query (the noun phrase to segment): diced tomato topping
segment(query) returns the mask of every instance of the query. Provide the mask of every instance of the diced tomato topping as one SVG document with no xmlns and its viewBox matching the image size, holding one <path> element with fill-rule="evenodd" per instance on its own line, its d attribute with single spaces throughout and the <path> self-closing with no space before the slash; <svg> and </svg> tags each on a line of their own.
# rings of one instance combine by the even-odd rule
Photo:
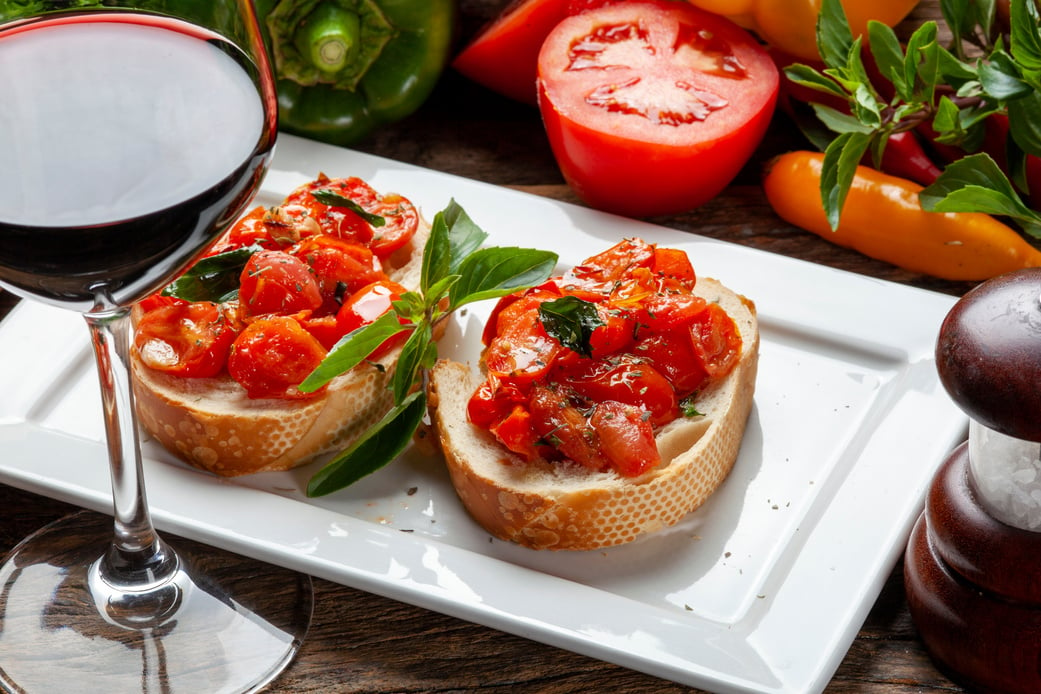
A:
<svg viewBox="0 0 1041 694">
<path fill-rule="evenodd" d="M 661 464 L 654 432 L 683 414 L 679 402 L 730 372 L 741 353 L 741 335 L 732 319 L 719 307 L 692 293 L 697 279 L 687 254 L 677 249 L 660 249 L 639 239 L 626 239 L 539 287 L 505 297 L 496 304 L 483 335 L 486 346 L 483 357 L 487 377 L 467 402 L 468 420 L 492 433 L 504 446 L 523 458 L 567 459 L 592 470 L 613 470 L 623 476 L 636 477 Z M 542 322 L 539 308 L 566 295 L 594 304 L 598 321 L 587 334 L 588 343 L 582 353 L 562 344 Z"/>
<path fill-rule="evenodd" d="M 253 208 L 205 252 L 207 256 L 257 247 L 239 272 L 240 254 L 229 254 L 225 272 L 237 274 L 238 296 L 227 300 L 225 278 L 218 277 L 222 303 L 196 302 L 155 294 L 140 302 L 138 313 L 143 316 L 136 327 L 135 344 L 148 366 L 185 377 L 229 374 L 242 383 L 250 397 L 305 398 L 295 387 L 346 334 L 384 314 L 407 289 L 391 280 L 383 269 L 385 259 L 410 241 L 418 227 L 419 214 L 409 201 L 396 194 L 381 195 L 359 178 L 331 179 L 321 174 L 315 181 L 297 188 L 278 206 Z M 407 338 L 407 331 L 386 341 L 372 356 L 377 356 Z M 329 204 L 319 201 L 313 193 L 324 190 L 350 202 L 324 197 Z"/>
</svg>

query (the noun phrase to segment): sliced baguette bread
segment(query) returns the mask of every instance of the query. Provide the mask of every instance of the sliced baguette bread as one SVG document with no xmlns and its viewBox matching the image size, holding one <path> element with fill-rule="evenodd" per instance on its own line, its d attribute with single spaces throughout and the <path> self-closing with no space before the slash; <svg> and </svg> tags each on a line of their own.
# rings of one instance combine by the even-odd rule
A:
<svg viewBox="0 0 1041 694">
<path fill-rule="evenodd" d="M 703 503 L 727 477 L 737 457 L 752 404 L 758 363 L 759 335 L 754 304 L 712 279 L 698 278 L 695 293 L 722 306 L 738 327 L 742 340 L 742 354 L 730 374 L 701 392 L 694 406 L 703 416 L 678 419 L 663 427 L 655 436 L 663 464 L 635 478 L 625 478 L 613 472 L 594 472 L 584 468 L 539 460 L 526 463 L 500 445 L 490 433 L 468 422 L 466 404 L 483 377 L 471 366 L 443 360 L 432 369 L 429 389 L 433 421 L 455 490 L 473 518 L 495 537 L 536 549 L 588 550 L 628 543 L 641 535 L 673 525 Z"/>
<path fill-rule="evenodd" d="M 210 378 L 180 378 L 148 368 L 135 350 L 130 353 L 138 418 L 143 428 L 167 449 L 190 464 L 222 476 L 235 476 L 258 472 L 284 470 L 302 465 L 333 449 L 347 447 L 392 407 L 392 395 L 387 387 L 401 349 L 394 348 L 375 361 L 363 363 L 329 383 L 323 392 L 307 400 L 249 399 L 244 388 L 227 375 Z M 413 238 L 384 262 L 383 267 L 391 279 L 412 290 L 419 287 L 423 250 L 430 226 L 422 220 Z"/>
</svg>

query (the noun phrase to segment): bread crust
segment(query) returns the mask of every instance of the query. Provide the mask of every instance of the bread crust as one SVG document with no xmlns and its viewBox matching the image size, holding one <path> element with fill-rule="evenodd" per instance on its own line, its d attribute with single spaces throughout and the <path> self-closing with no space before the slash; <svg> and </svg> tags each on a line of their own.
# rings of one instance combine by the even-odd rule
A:
<svg viewBox="0 0 1041 694">
<path fill-rule="evenodd" d="M 430 373 L 430 402 L 435 409 L 433 419 L 453 485 L 467 510 L 479 524 L 496 537 L 536 549 L 589 550 L 627 543 L 644 534 L 671 526 L 703 503 L 727 477 L 737 457 L 753 401 L 758 362 L 759 334 L 754 304 L 712 279 L 699 277 L 694 292 L 709 301 L 718 301 L 738 326 L 742 340 L 742 354 L 730 374 L 700 394 L 695 406 L 704 416 L 673 421 L 656 435 L 662 465 L 630 480 L 611 472 L 591 472 L 578 466 L 538 461 L 527 463 L 503 448 L 489 432 L 467 422 L 465 405 L 482 378 L 475 368 L 442 359 Z"/>
<path fill-rule="evenodd" d="M 248 399 L 244 388 L 227 375 L 211 378 L 182 378 L 153 370 L 144 364 L 135 348 L 130 353 L 138 421 L 146 432 L 168 450 L 194 466 L 225 477 L 295 468 L 331 450 L 346 448 L 391 408 L 394 400 L 388 387 L 401 348 L 392 349 L 375 361 L 365 362 L 330 382 L 322 393 L 304 400 Z M 423 249 L 431 229 L 423 219 L 410 242 L 390 256 L 383 266 L 391 279 L 414 291 L 419 286 Z"/>
</svg>

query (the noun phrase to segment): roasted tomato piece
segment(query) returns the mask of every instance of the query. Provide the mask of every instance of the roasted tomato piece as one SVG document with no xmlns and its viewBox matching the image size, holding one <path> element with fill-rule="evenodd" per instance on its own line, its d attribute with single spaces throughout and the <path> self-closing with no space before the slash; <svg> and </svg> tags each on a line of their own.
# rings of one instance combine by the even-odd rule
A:
<svg viewBox="0 0 1041 694">
<path fill-rule="evenodd" d="M 283 249 L 305 238 L 320 233 L 320 229 L 317 223 L 310 215 L 310 211 L 304 207 L 291 205 L 270 208 L 258 207 L 253 209 L 234 224 L 210 250 L 209 255 L 257 244 L 266 249 Z"/>
<path fill-rule="evenodd" d="M 742 343 L 739 330 L 731 317 L 717 304 L 708 304 L 705 311 L 696 322 L 692 324 L 690 330 L 694 350 L 707 374 L 714 379 L 728 374 L 740 357 Z"/>
<path fill-rule="evenodd" d="M 557 340 L 547 334 L 539 318 L 538 309 L 543 302 L 558 297 L 550 292 L 537 292 L 526 294 L 504 307 L 498 314 L 496 322 L 497 335 L 484 351 L 485 366 L 490 374 L 507 377 L 522 386 L 545 375 L 563 348 Z"/>
<path fill-rule="evenodd" d="M 738 173 L 756 149 L 771 120 L 777 96 L 780 75 L 771 58 L 752 35 L 729 20 L 698 9 L 687 3 L 664 0 L 634 0 L 609 5 L 568 17 L 555 26 L 542 45 L 538 61 L 538 101 L 549 142 L 564 177 L 575 193 L 593 207 L 631 216 L 649 216 L 687 211 L 716 196 Z"/>
<path fill-rule="evenodd" d="M 325 356 L 327 352 L 315 338 L 303 328 L 297 320 L 288 316 L 273 316 L 258 319 L 248 324 L 233 342 L 227 365 L 229 374 L 245 388 L 250 398 L 304 399 L 314 394 L 300 392 L 296 387 L 315 369 Z"/>
<path fill-rule="evenodd" d="M 359 290 L 346 300 L 337 315 L 340 328 L 345 335 L 363 326 L 371 323 L 391 309 L 393 304 L 407 291 L 405 287 L 390 280 L 378 280 Z M 409 332 L 401 332 L 389 338 L 370 354 L 370 358 L 377 358 L 393 347 L 404 342 L 408 336 Z"/>
<path fill-rule="evenodd" d="M 653 267 L 655 273 L 662 276 L 678 280 L 690 290 L 696 284 L 696 275 L 688 256 L 684 251 L 678 249 L 664 248 L 655 248 Z"/>
<path fill-rule="evenodd" d="M 538 446 L 538 437 L 532 427 L 531 414 L 523 405 L 515 405 L 506 415 L 491 426 L 490 430 L 500 443 L 509 450 L 529 461 L 539 457 Z"/>
<path fill-rule="evenodd" d="M 575 393 L 593 403 L 615 401 L 635 406 L 646 412 L 652 425 L 661 425 L 673 420 L 679 412 L 675 390 L 667 378 L 649 363 L 644 360 L 629 354 L 620 354 L 598 359 L 584 359 L 570 365 L 559 377 L 560 381 L 567 384 Z"/>
<path fill-rule="evenodd" d="M 655 248 L 641 239 L 629 238 L 621 241 L 605 251 L 590 257 L 571 270 L 569 276 L 582 280 L 590 280 L 596 283 L 610 286 L 628 276 L 635 267 L 652 267 L 655 257 Z"/>
<path fill-rule="evenodd" d="M 134 342 L 143 363 L 150 368 L 167 373 L 185 377 L 214 377 L 224 369 L 229 349 L 238 332 L 234 323 L 220 305 L 210 302 L 178 303 L 159 306 L 143 314 L 136 326 Z"/>
<path fill-rule="evenodd" d="M 362 245 L 326 235 L 318 235 L 306 239 L 291 247 L 289 252 L 304 261 L 311 270 L 317 282 L 323 301 L 322 313 L 336 313 L 346 297 L 375 281 L 388 279 L 379 260 L 371 250 Z"/>
<path fill-rule="evenodd" d="M 527 405 L 528 396 L 524 393 L 513 383 L 492 376 L 484 380 L 468 401 L 467 410 L 468 419 L 473 423 L 485 428 L 489 428 L 509 415 L 517 405 Z"/>
<path fill-rule="evenodd" d="M 651 334 L 641 338 L 635 345 L 633 352 L 653 366 L 658 371 L 667 377 L 672 384 L 678 399 L 684 398 L 698 390 L 706 381 L 708 374 L 703 365 L 702 356 L 694 350 L 688 326 L 674 331 Z"/>
<path fill-rule="evenodd" d="M 614 401 L 606 401 L 596 405 L 590 418 L 590 426 L 596 431 L 602 453 L 614 471 L 625 477 L 634 477 L 658 466 L 661 462 L 655 439 L 653 427 L 640 408 Z"/>
<path fill-rule="evenodd" d="M 379 258 L 384 259 L 403 246 L 414 236 L 419 224 L 419 214 L 413 204 L 402 196 L 391 193 L 382 196 L 364 181 L 355 177 L 331 179 L 323 175 L 311 182 L 295 189 L 286 199 L 286 204 L 299 205 L 309 210 L 310 214 L 318 223 L 324 233 L 368 246 Z M 380 226 L 374 226 L 347 206 L 326 205 L 314 197 L 316 191 L 327 191 L 348 199 L 360 206 L 365 212 L 381 217 L 385 222 Z"/>
<path fill-rule="evenodd" d="M 323 298 L 314 274 L 302 260 L 286 252 L 278 250 L 268 250 L 254 253 L 247 262 L 241 274 L 239 300 L 241 305 L 249 315 L 280 314 L 286 315 L 304 311 L 312 311 L 322 306 Z"/>
<path fill-rule="evenodd" d="M 546 445 L 551 446 L 563 456 L 587 468 L 600 471 L 607 467 L 607 461 L 601 453 L 596 433 L 580 410 L 571 404 L 565 395 L 558 389 L 537 383 L 532 389 L 529 409 L 531 416 L 531 426 L 534 431 Z"/>
</svg>

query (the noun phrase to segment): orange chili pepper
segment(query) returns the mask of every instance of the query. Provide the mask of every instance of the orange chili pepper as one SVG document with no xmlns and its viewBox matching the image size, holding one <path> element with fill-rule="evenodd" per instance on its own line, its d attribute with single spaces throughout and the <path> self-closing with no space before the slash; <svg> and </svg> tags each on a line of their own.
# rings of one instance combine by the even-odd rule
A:
<svg viewBox="0 0 1041 694">
<path fill-rule="evenodd" d="M 768 164 L 763 183 L 767 199 L 777 214 L 786 221 L 834 243 L 912 271 L 950 280 L 983 280 L 1020 268 L 1041 266 L 1041 252 L 1029 244 L 1018 232 L 988 215 L 979 213 L 939 213 L 922 210 L 918 197 L 921 185 L 862 166 L 858 167 L 842 211 L 838 230 L 832 231 L 827 221 L 819 193 L 823 154 L 798 150 L 779 156 Z"/>
</svg>

